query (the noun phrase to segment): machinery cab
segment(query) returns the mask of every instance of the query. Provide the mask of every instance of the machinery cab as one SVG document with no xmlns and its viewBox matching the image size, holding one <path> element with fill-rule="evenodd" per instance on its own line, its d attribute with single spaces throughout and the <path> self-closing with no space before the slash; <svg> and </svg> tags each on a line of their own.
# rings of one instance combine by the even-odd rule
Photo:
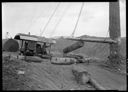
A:
<svg viewBox="0 0 128 92">
<path fill-rule="evenodd" d="M 28 56 L 32 56 L 36 55 L 39 56 L 46 55 L 50 55 L 50 49 L 46 49 L 49 48 L 51 48 L 51 45 L 55 43 L 55 42 L 46 38 L 33 35 L 29 35 L 18 33 L 20 34 L 18 34 L 13 38 L 21 41 L 18 43 L 20 44 L 19 48 L 20 46 L 20 54 L 22 54 Z"/>
</svg>

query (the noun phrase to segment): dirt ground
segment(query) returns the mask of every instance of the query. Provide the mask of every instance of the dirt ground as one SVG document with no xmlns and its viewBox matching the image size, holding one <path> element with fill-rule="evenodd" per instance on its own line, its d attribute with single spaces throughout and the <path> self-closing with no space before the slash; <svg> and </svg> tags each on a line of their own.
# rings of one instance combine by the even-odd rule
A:
<svg viewBox="0 0 128 92">
<path fill-rule="evenodd" d="M 26 84 L 23 85 L 26 87 L 22 87 L 22 88 L 18 90 L 95 90 L 95 88 L 89 85 L 81 85 L 77 83 L 72 73 L 72 69 L 75 67 L 79 67 L 84 69 L 88 71 L 95 80 L 106 89 L 109 90 L 126 90 L 127 83 L 126 82 L 126 76 L 125 74 L 121 74 L 110 71 L 109 71 L 106 69 L 95 64 L 85 64 L 87 63 L 81 64 L 63 65 L 55 65 L 50 63 L 50 60 L 43 59 L 36 57 L 27 57 L 27 60 L 25 61 L 24 62 L 23 57 L 19 57 L 19 59 L 15 59 L 17 58 L 16 53 L 12 53 L 14 54 L 11 54 L 11 60 L 19 62 L 25 65 L 25 67 L 21 67 L 24 72 L 24 74 L 18 74 L 19 77 L 18 78 L 26 78 L 25 81 Z M 9 55 L 8 54 L 8 53 L 3 52 L 3 58 Z M 6 88 L 7 89 L 3 88 L 4 90 L 8 90 L 10 89 L 6 87 Z M 15 90 L 19 88 L 15 87 L 12 89 Z M 5 77 L 10 76 L 8 75 L 2 77 L 5 79 Z M 6 81 L 3 81 L 3 83 L 4 85 Z M 21 76 L 26 76 L 24 77 L 20 77 Z M 19 70 L 19 68 L 16 69 Z M 4 63 L 4 58 L 3 61 Z M 9 61 L 8 64 L 10 63 Z M 15 82 L 17 82 L 16 80 Z M 3 65 L 4 67 L 4 64 Z"/>
</svg>

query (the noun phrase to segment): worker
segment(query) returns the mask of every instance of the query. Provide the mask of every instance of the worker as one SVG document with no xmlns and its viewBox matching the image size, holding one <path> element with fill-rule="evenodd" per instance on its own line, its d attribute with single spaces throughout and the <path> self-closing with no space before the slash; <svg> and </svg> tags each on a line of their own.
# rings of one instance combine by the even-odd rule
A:
<svg viewBox="0 0 128 92">
<path fill-rule="evenodd" d="M 36 45 L 37 53 L 40 54 L 41 54 L 41 45 L 39 44 Z"/>
<path fill-rule="evenodd" d="M 26 40 L 25 43 L 24 54 L 27 54 L 28 50 L 28 42 Z"/>
<path fill-rule="evenodd" d="M 46 55 L 47 54 L 46 47 L 47 47 L 45 42 L 42 47 L 42 54 Z"/>
</svg>

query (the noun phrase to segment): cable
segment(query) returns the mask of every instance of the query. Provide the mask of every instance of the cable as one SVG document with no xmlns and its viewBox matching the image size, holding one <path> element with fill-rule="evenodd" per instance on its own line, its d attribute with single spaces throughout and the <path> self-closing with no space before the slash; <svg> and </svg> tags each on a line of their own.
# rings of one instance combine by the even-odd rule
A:
<svg viewBox="0 0 128 92">
<path fill-rule="evenodd" d="M 84 2 L 83 2 L 78 16 L 77 22 L 76 22 L 74 30 L 72 34 L 70 35 L 73 37 L 77 26 L 78 24 L 79 19 L 84 5 Z"/>
<path fill-rule="evenodd" d="M 59 20 L 56 24 L 53 30 L 54 31 L 52 31 L 50 36 L 52 36 L 54 33 L 57 27 L 60 23 L 62 19 L 66 13 L 68 11 L 66 11 L 69 7 L 70 6 L 66 7 L 62 14 L 62 16 L 60 16 Z"/>
<path fill-rule="evenodd" d="M 43 13 L 43 12 L 38 16 L 36 16 L 40 18 Z M 41 32 L 41 28 L 39 34 L 39 36 Z M 47 11 L 48 13 L 48 10 Z"/>
<path fill-rule="evenodd" d="M 29 32 L 30 29 L 33 23 L 33 21 L 35 18 L 35 16 L 33 14 L 31 22 L 26 31 Z M 36 9 L 37 11 L 37 8 Z"/>
<path fill-rule="evenodd" d="M 37 8 L 33 10 L 36 11 L 35 15 L 36 14 L 35 16 L 33 15 L 31 22 L 26 31 L 29 32 L 30 29 L 32 25 L 34 20 L 39 19 L 37 18 L 41 16 L 43 12 L 41 13 L 39 14 L 41 15 L 37 15 L 37 9 Z M 34 21 L 34 23 L 35 23 L 35 22 Z"/>
<path fill-rule="evenodd" d="M 48 21 L 43 29 L 42 33 L 40 33 L 40 36 L 43 34 L 47 26 L 55 13 L 60 4 L 61 3 L 58 3 L 54 11 L 50 17 Z"/>
<path fill-rule="evenodd" d="M 106 36 L 104 40 L 105 41 L 106 41 L 108 33 L 109 33 L 109 29 L 106 34 Z"/>
</svg>

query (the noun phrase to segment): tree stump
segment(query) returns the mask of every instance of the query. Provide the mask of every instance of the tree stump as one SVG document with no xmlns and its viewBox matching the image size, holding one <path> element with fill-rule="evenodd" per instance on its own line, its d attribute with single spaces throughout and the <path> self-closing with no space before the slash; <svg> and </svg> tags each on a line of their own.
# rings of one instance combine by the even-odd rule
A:
<svg viewBox="0 0 128 92">
<path fill-rule="evenodd" d="M 80 68 L 78 68 L 74 69 L 76 68 L 72 69 L 72 72 L 75 77 L 75 81 L 76 80 L 78 84 L 83 85 L 89 84 L 95 88 L 97 90 L 105 90 L 105 88 L 100 85 L 97 81 L 90 77 L 92 76 L 84 69 Z"/>
</svg>

